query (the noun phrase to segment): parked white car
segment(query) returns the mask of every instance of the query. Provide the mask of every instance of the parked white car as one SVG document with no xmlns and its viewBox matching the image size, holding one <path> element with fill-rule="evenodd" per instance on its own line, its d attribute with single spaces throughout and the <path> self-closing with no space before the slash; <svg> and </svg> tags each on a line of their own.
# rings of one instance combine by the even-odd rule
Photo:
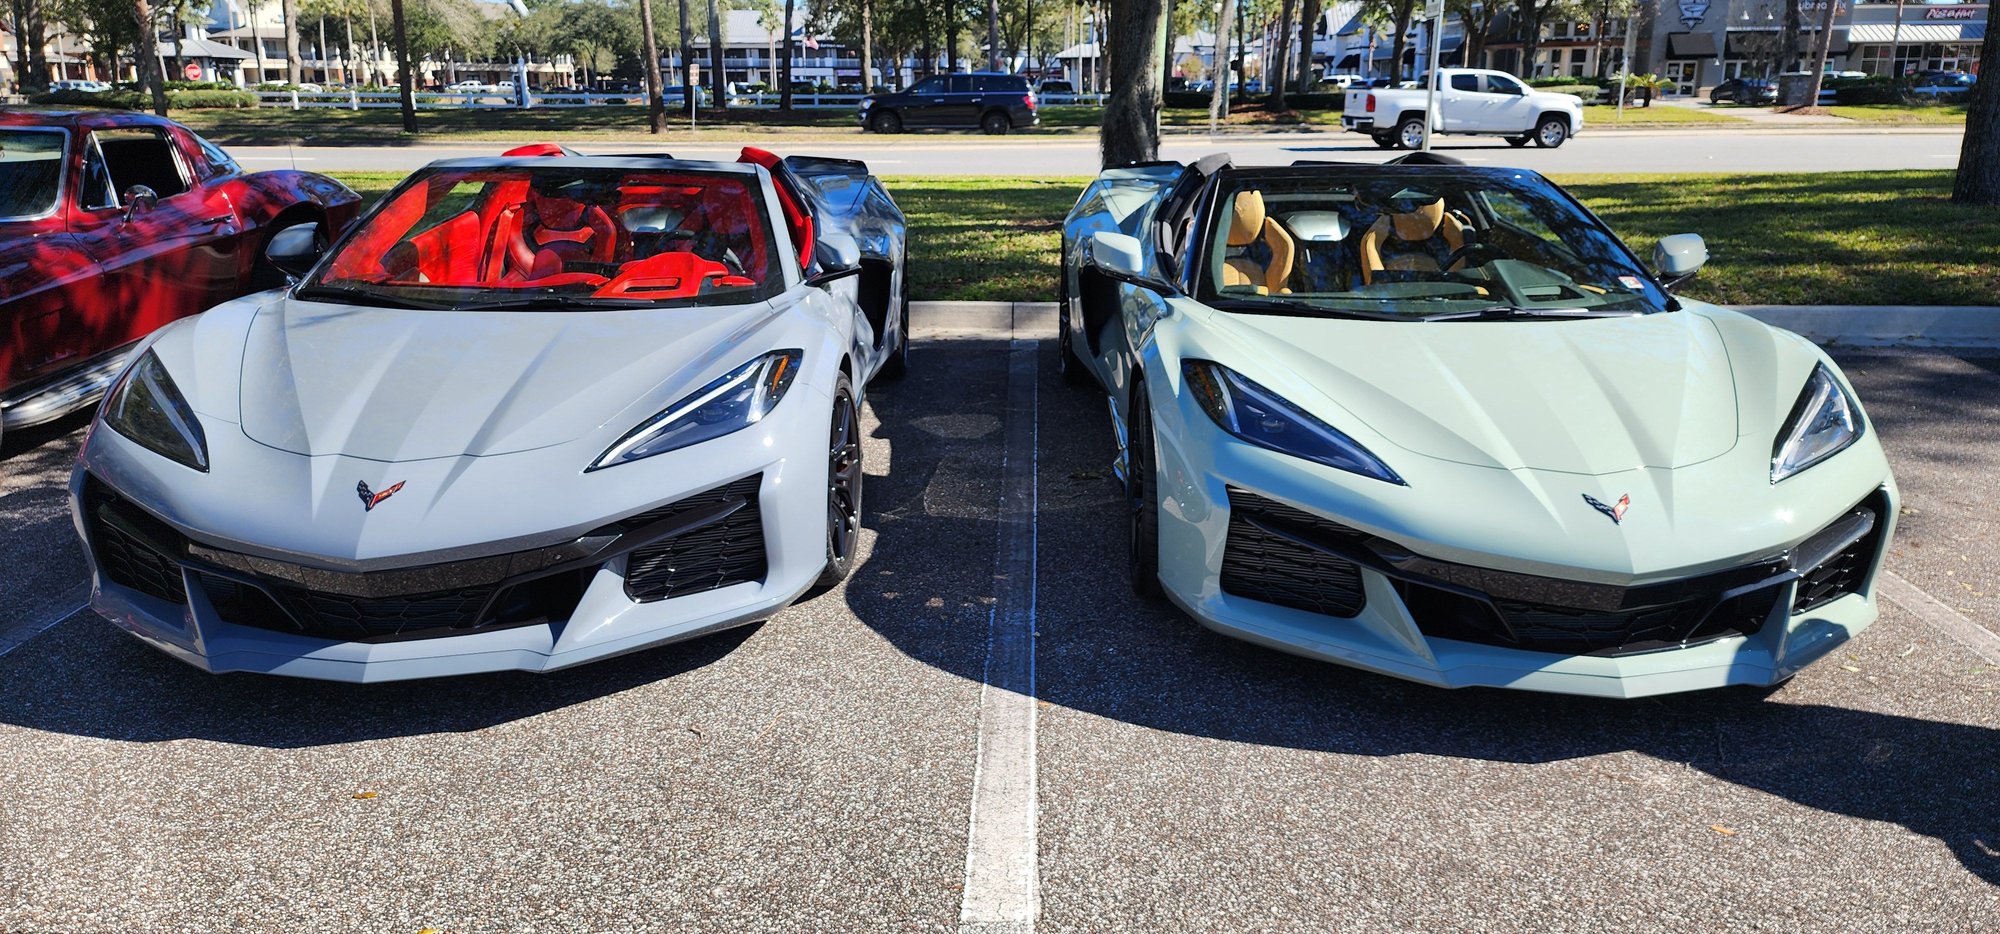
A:
<svg viewBox="0 0 2000 934">
<path fill-rule="evenodd" d="M 469 93 L 473 94 L 492 93 L 499 89 L 495 86 L 475 79 L 468 79 L 445 86 L 444 91 L 448 93 Z"/>
<path fill-rule="evenodd" d="M 1583 100 L 1574 95 L 1535 91 L 1508 73 L 1479 69 L 1442 69 L 1439 73 L 1438 97 L 1439 113 L 1432 121 L 1433 133 L 1501 136 L 1517 148 L 1531 141 L 1545 148 L 1557 148 L 1583 128 Z M 1396 89 L 1349 89 L 1341 122 L 1347 130 L 1368 134 L 1380 147 L 1414 149 L 1422 145 L 1426 105 L 1426 77 L 1411 87 Z"/>
<path fill-rule="evenodd" d="M 111 90 L 112 86 L 107 83 L 99 81 L 78 79 L 56 81 L 49 86 L 53 92 L 72 91 L 90 93 L 101 93 Z"/>
</svg>

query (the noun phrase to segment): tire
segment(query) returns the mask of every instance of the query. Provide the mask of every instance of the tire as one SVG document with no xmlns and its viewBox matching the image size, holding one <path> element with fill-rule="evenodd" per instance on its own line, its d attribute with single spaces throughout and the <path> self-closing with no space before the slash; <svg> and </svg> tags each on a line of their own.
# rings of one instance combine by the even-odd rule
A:
<svg viewBox="0 0 2000 934">
<path fill-rule="evenodd" d="M 880 134 L 896 134 L 903 132 L 904 126 L 901 116 L 892 110 L 871 115 L 868 126 L 871 131 Z"/>
<path fill-rule="evenodd" d="M 1710 100 L 1712 105 L 1718 105 L 1731 101 L 1727 96 L 1717 93 L 1712 92 Z"/>
<path fill-rule="evenodd" d="M 890 379 L 899 379 L 907 375 L 909 365 L 910 343 L 909 305 L 907 280 L 906 278 L 900 303 L 898 340 L 896 348 L 884 361 L 878 372 L 879 377 Z M 907 253 L 904 254 L 901 268 L 908 270 Z"/>
<path fill-rule="evenodd" d="M 1517 148 L 1524 147 L 1533 140 L 1532 136 L 1528 135 L 1522 135 L 1518 136 L 1511 136 L 1506 138 L 1507 143 L 1511 146 Z"/>
<path fill-rule="evenodd" d="M 1372 140 L 1377 147 L 1384 149 L 1392 149 L 1396 147 L 1396 139 L 1392 134 L 1380 133 L 1370 134 Z"/>
<path fill-rule="evenodd" d="M 1159 599 L 1164 595 L 1159 579 L 1159 512 L 1156 456 L 1154 452 L 1149 401 L 1142 375 L 1136 370 L 1133 374 L 1134 385 L 1128 422 L 1126 494 L 1130 515 L 1130 547 L 1128 565 L 1134 594 L 1147 599 Z"/>
<path fill-rule="evenodd" d="M 1424 135 L 1424 119 L 1420 117 L 1411 117 L 1403 120 L 1397 126 L 1394 137 L 1395 145 L 1400 148 L 1412 150 L 1420 149 L 1423 143 Z"/>
<path fill-rule="evenodd" d="M 982 117 L 980 125 L 983 132 L 988 135 L 1006 135 L 1011 128 L 1011 121 L 1007 114 L 997 111 L 987 113 Z"/>
<path fill-rule="evenodd" d="M 1534 140 L 1537 146 L 1551 149 L 1558 148 L 1567 140 L 1569 133 L 1568 122 L 1563 117 L 1555 115 L 1546 115 L 1538 120 L 1534 133 Z"/>
<path fill-rule="evenodd" d="M 843 371 L 836 383 L 830 430 L 827 490 L 828 516 L 826 539 L 827 563 L 815 585 L 815 589 L 831 588 L 849 576 L 853 567 L 862 513 L 862 485 L 864 477 L 858 420 L 851 380 Z"/>
</svg>

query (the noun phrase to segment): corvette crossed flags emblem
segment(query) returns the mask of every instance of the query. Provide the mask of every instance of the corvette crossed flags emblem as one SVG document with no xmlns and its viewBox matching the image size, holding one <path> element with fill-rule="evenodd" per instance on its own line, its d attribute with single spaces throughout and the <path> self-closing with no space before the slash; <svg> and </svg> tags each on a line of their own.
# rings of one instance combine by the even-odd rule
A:
<svg viewBox="0 0 2000 934">
<path fill-rule="evenodd" d="M 1622 524 L 1622 519 L 1630 506 L 1630 499 L 1629 494 L 1622 495 L 1615 504 L 1607 504 L 1587 494 L 1583 494 L 1583 498 L 1590 506 L 1610 519 L 1616 524 Z"/>
<path fill-rule="evenodd" d="M 404 487 L 404 482 L 398 482 L 378 493 L 372 491 L 365 481 L 357 482 L 356 492 L 364 507 L 365 512 L 371 511 Z"/>
</svg>

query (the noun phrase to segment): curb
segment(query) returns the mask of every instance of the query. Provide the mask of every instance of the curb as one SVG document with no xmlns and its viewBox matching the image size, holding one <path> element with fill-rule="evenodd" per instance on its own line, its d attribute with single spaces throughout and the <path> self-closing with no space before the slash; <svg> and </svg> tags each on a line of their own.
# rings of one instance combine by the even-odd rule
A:
<svg viewBox="0 0 2000 934">
<path fill-rule="evenodd" d="M 1825 347 L 1840 349 L 1860 348 L 1930 350 L 2000 350 L 2000 306 L 1796 306 L 1734 306 L 1737 311 L 1776 327 L 1792 331 Z M 981 302 L 913 301 L 910 308 L 926 338 L 962 337 L 1057 336 L 1056 302 Z"/>
</svg>

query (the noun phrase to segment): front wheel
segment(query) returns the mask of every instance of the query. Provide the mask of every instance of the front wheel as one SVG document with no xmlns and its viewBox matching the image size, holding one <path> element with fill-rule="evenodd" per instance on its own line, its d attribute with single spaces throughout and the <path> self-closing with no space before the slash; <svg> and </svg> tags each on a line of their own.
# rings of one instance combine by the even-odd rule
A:
<svg viewBox="0 0 2000 934">
<path fill-rule="evenodd" d="M 1130 515 L 1130 550 L 1128 562 L 1132 588 L 1137 595 L 1150 599 L 1162 597 L 1163 592 L 1159 579 L 1159 518 L 1158 489 L 1149 402 L 1142 375 L 1136 372 L 1128 416 L 1126 492 Z"/>
<path fill-rule="evenodd" d="M 1396 132 L 1396 143 L 1401 148 L 1411 150 L 1421 149 L 1424 141 L 1425 127 L 1422 117 L 1411 117 L 1401 122 L 1398 126 Z"/>
<path fill-rule="evenodd" d="M 1005 135 L 1011 129 L 1011 121 L 1007 115 L 996 111 L 985 115 L 981 122 L 981 129 L 988 135 Z"/>
<path fill-rule="evenodd" d="M 1559 148 L 1569 137 L 1569 127 L 1567 121 L 1560 116 L 1544 116 L 1538 123 L 1534 132 L 1534 138 L 1537 145 L 1543 148 Z"/>
<path fill-rule="evenodd" d="M 863 475 L 862 450 L 859 438 L 858 417 L 851 381 L 843 372 L 836 382 L 828 448 L 826 565 L 814 587 L 821 589 L 832 587 L 846 578 L 852 569 L 860 529 Z"/>
<path fill-rule="evenodd" d="M 894 134 L 902 132 L 904 126 L 901 118 L 896 112 L 882 112 L 872 115 L 869 121 L 869 130 L 879 134 Z"/>
</svg>

